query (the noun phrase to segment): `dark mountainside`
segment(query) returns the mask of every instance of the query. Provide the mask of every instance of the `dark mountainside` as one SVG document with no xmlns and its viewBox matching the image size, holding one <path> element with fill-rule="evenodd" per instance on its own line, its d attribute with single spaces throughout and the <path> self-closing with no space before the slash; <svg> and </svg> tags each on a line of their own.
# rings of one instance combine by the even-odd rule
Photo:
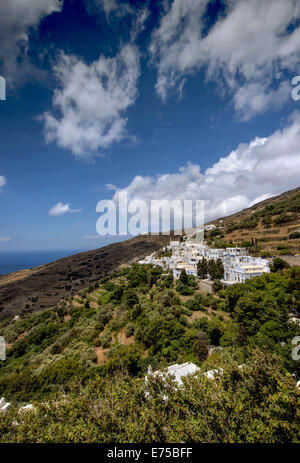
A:
<svg viewBox="0 0 300 463">
<path fill-rule="evenodd" d="M 126 265 L 136 261 L 168 244 L 170 240 L 170 235 L 143 235 L 126 241 L 109 245 L 102 248 L 73 255 L 32 269 L 1 276 L 0 281 L 0 319 L 7 316 L 15 315 L 51 307 L 55 305 L 63 298 L 74 294 L 98 280 L 99 278 L 119 269 L 122 265 Z"/>
</svg>

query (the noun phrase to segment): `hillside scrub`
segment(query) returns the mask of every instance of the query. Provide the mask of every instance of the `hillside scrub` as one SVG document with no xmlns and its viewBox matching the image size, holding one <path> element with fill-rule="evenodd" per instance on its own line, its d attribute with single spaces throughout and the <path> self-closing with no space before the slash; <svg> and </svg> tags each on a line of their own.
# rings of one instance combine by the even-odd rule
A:
<svg viewBox="0 0 300 463">
<path fill-rule="evenodd" d="M 1 442 L 109 442 L 120 443 L 143 442 L 186 442 L 193 443 L 210 442 L 258 442 L 269 443 L 300 442 L 300 422 L 299 417 L 300 391 L 296 389 L 294 377 L 282 370 L 279 359 L 275 356 L 256 349 L 249 353 L 247 364 L 240 368 L 237 362 L 228 356 L 223 356 L 222 362 L 223 374 L 216 375 L 214 380 L 206 378 L 203 373 L 184 379 L 184 387 L 178 388 L 171 378 L 150 378 L 147 387 L 148 396 L 145 395 L 145 382 L 135 380 L 129 375 L 118 372 L 115 376 L 106 378 L 97 377 L 84 387 L 79 383 L 73 383 L 68 393 L 58 393 L 50 398 L 48 404 L 35 404 L 35 410 L 20 414 L 14 408 L 5 415 L 0 415 L 0 428 Z M 167 400 L 162 399 L 163 395 L 167 396 Z"/>
<path fill-rule="evenodd" d="M 7 360 L 0 363 L 0 396 L 13 403 L 15 409 L 25 403 L 60 402 L 62 406 L 38 407 L 39 411 L 28 418 L 24 415 L 19 426 L 14 428 L 10 419 L 14 412 L 0 417 L 0 433 L 5 441 L 108 442 L 160 441 L 167 442 L 285 442 L 299 439 L 296 429 L 299 395 L 295 389 L 295 379 L 300 379 L 299 363 L 291 358 L 292 339 L 300 333 L 299 324 L 289 322 L 289 314 L 300 316 L 300 267 L 278 269 L 274 272 L 230 287 L 213 296 L 199 293 L 195 278 L 180 283 L 192 289 L 193 295 L 183 297 L 169 272 L 165 273 L 160 267 L 134 265 L 110 277 L 103 278 L 82 292 L 79 300 L 77 296 L 62 301 L 55 307 L 14 320 L 8 318 L 0 321 L 0 333 L 11 344 L 7 350 Z M 222 368 L 226 372 L 219 380 L 206 383 L 202 376 L 187 381 L 187 389 L 168 393 L 168 403 L 160 403 L 158 397 L 145 401 L 144 380 L 149 364 L 155 369 L 191 360 L 203 370 Z M 246 364 L 248 369 L 237 372 L 237 365 Z M 106 351 L 99 364 L 98 349 Z M 209 347 L 214 347 L 214 353 L 208 357 Z M 112 403 L 111 415 L 107 403 Z"/>
</svg>

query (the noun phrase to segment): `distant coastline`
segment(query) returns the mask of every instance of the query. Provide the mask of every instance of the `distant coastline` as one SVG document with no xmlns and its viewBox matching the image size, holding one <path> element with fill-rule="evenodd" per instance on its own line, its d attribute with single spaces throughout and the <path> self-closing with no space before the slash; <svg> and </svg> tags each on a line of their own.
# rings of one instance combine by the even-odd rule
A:
<svg viewBox="0 0 300 463">
<path fill-rule="evenodd" d="M 21 270 L 28 269 L 45 264 L 52 262 L 61 258 L 69 256 L 83 251 L 81 250 L 46 250 L 44 251 L 0 251 L 0 275 L 4 275 Z"/>
</svg>

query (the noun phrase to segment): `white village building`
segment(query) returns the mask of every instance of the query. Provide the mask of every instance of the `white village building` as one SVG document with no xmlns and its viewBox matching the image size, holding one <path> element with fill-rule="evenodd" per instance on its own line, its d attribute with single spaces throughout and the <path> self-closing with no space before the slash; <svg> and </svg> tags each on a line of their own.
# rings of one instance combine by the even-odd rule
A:
<svg viewBox="0 0 300 463">
<path fill-rule="evenodd" d="M 183 269 L 185 269 L 188 275 L 192 275 L 197 277 L 197 263 L 204 257 L 208 260 L 214 260 L 221 259 L 224 266 L 224 275 L 221 281 L 226 285 L 231 285 L 237 283 L 244 283 L 247 279 L 262 275 L 270 272 L 269 263 L 266 259 L 252 257 L 248 255 L 247 249 L 243 247 L 215 248 L 211 248 L 206 245 L 186 240 L 188 241 L 170 241 L 170 245 L 165 248 L 173 254 L 169 257 L 156 258 L 154 252 L 138 262 L 141 264 L 149 264 L 161 266 L 162 268 L 172 270 L 174 278 L 178 279 Z"/>
<path fill-rule="evenodd" d="M 247 279 L 262 275 L 265 273 L 270 273 L 269 262 L 265 259 L 260 258 L 256 258 L 249 256 L 245 255 L 238 257 L 226 256 L 223 261 L 224 269 L 224 276 L 221 281 L 226 285 L 231 285 L 237 283 L 244 283 Z"/>
<path fill-rule="evenodd" d="M 169 376 L 173 379 L 177 386 L 181 387 L 185 385 L 183 384 L 182 378 L 195 375 L 202 370 L 194 364 L 195 363 L 187 362 L 182 364 L 174 364 L 164 369 L 155 371 L 153 371 L 150 365 L 148 368 L 148 373 L 145 377 L 145 383 L 146 389 L 145 396 L 149 397 L 151 393 L 147 390 L 147 386 L 149 383 L 149 377 L 160 377 L 164 382 Z M 224 371 L 222 367 L 217 369 L 211 370 L 202 373 L 208 380 L 213 380 L 223 375 Z M 168 400 L 167 395 L 161 394 L 162 400 Z M 243 368 L 240 365 L 239 368 Z"/>
<path fill-rule="evenodd" d="M 148 377 L 151 376 L 157 377 L 158 376 L 162 377 L 167 376 L 173 377 L 173 378 L 179 386 L 183 384 L 182 378 L 188 375 L 193 375 L 201 369 L 191 362 L 187 362 L 182 364 L 174 364 L 168 367 L 164 370 L 158 370 L 153 372 L 150 366 L 148 369 L 148 374 L 145 378 L 145 384 L 149 383 L 148 382 Z"/>
<path fill-rule="evenodd" d="M 11 403 L 5 401 L 4 397 L 3 396 L 0 400 L 0 413 L 4 413 L 10 408 L 11 404 Z"/>
</svg>

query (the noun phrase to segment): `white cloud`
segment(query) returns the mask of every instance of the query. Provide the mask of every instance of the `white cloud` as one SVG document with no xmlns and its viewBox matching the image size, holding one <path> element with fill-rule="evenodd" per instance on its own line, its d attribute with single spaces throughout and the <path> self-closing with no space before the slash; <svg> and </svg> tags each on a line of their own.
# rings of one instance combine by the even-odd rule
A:
<svg viewBox="0 0 300 463">
<path fill-rule="evenodd" d="M 111 191 L 117 190 L 117 187 L 113 184 L 109 183 L 105 185 L 105 188 L 108 190 L 113 190 Z"/>
<path fill-rule="evenodd" d="M 0 63 L 3 62 L 2 71 L 11 85 L 15 84 L 21 80 L 25 79 L 28 75 L 32 76 L 34 69 L 28 56 L 29 42 L 29 32 L 30 28 L 36 28 L 42 19 L 53 12 L 60 11 L 63 3 L 59 0 L 10 0 L 8 1 L 2 1 L 0 5 Z"/>
<path fill-rule="evenodd" d="M 128 3 L 124 1 L 120 2 L 116 0 L 86 0 L 87 11 L 92 15 L 97 14 L 100 12 L 104 12 L 108 23 L 113 18 L 114 22 L 116 20 L 124 21 L 124 17 L 127 16 L 126 21 L 127 26 L 131 29 L 130 34 L 131 42 L 133 43 L 141 31 L 142 32 L 144 29 L 146 20 L 149 16 L 149 11 L 146 5 L 136 5 L 133 7 Z"/>
<path fill-rule="evenodd" d="M 133 11 L 129 4 L 123 1 L 122 3 L 118 2 L 115 0 L 86 0 L 88 10 L 90 13 L 94 13 L 98 10 L 103 10 L 108 21 L 112 13 L 113 13 L 120 17 L 133 13 Z"/>
<path fill-rule="evenodd" d="M 274 194 L 264 194 L 256 198 L 251 202 L 250 201 L 249 207 L 253 206 L 254 205 L 267 199 L 271 198 L 275 196 Z"/>
<path fill-rule="evenodd" d="M 145 28 L 145 24 L 147 20 L 149 17 L 149 12 L 148 7 L 144 6 L 136 12 L 133 16 L 133 22 L 131 32 L 131 41 L 134 42 L 138 36 Z"/>
<path fill-rule="evenodd" d="M 0 190 L 1 192 L 1 188 L 6 184 L 6 178 L 4 176 L 0 175 Z"/>
<path fill-rule="evenodd" d="M 220 16 L 210 30 L 205 34 L 204 17 L 209 0 L 190 0 L 186 2 L 174 0 L 161 20 L 160 25 L 153 33 L 150 46 L 152 61 L 159 71 L 155 90 L 164 101 L 172 88 L 181 92 L 185 77 L 200 69 L 205 69 L 208 80 L 216 81 L 222 90 L 226 89 L 232 95 L 235 108 L 243 119 L 247 119 L 272 107 L 279 107 L 290 95 L 285 82 L 287 72 L 297 72 L 300 61 L 300 27 L 297 22 L 300 17 L 300 0 L 285 0 L 283 8 L 283 0 L 274 0 L 270 3 L 259 0 L 226 0 L 227 8 L 225 15 Z M 289 26 L 293 26 L 290 33 L 286 33 Z M 248 101 L 252 97 L 254 101 Z"/>
<path fill-rule="evenodd" d="M 295 113 L 287 127 L 276 131 L 267 138 L 256 138 L 248 144 L 241 144 L 226 156 L 221 158 L 214 164 L 202 173 L 199 165 L 188 164 L 176 173 L 161 174 L 156 177 L 146 176 L 136 176 L 126 188 L 117 190 L 112 198 L 117 202 L 119 192 L 127 191 L 128 201 L 136 199 L 142 199 L 148 202 L 155 199 L 160 200 L 190 199 L 195 200 L 205 200 L 205 222 L 234 213 L 255 203 L 282 192 L 299 186 L 300 170 L 300 113 Z"/>
<path fill-rule="evenodd" d="M 241 119 L 247 120 L 259 114 L 262 114 L 267 108 L 272 109 L 279 109 L 291 96 L 291 87 L 289 82 L 281 82 L 276 90 L 270 89 L 265 89 L 262 84 L 251 83 L 239 88 L 233 97 L 235 110 L 240 114 Z"/>
<path fill-rule="evenodd" d="M 98 60 L 89 65 L 75 56 L 62 53 L 54 69 L 60 86 L 54 93 L 53 106 L 59 115 L 47 112 L 42 116 L 45 126 L 46 142 L 55 142 L 62 148 L 70 149 L 77 157 L 88 157 L 99 149 L 109 148 L 112 144 L 129 137 L 126 127 L 127 123 L 126 110 L 135 102 L 137 95 L 137 82 L 140 74 L 139 53 L 136 47 L 132 45 L 125 45 L 116 57 L 108 58 L 101 55 Z"/>
<path fill-rule="evenodd" d="M 79 209 L 71 209 L 70 204 L 64 204 L 61 202 L 60 202 L 55 205 L 49 210 L 49 215 L 54 216 L 62 215 L 66 213 L 76 213 L 83 212 Z"/>
<path fill-rule="evenodd" d="M 3 236 L 5 237 L 0 237 L 0 242 L 6 242 L 11 240 L 13 238 L 9 236 Z"/>
</svg>

